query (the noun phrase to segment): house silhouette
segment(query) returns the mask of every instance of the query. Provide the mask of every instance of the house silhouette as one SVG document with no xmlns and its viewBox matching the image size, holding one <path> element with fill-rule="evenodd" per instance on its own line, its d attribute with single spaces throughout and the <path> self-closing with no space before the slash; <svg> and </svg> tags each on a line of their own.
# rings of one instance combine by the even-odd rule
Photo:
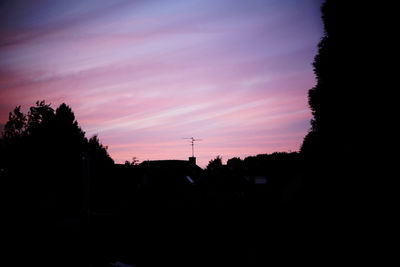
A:
<svg viewBox="0 0 400 267">
<path fill-rule="evenodd" d="M 203 170 L 192 161 L 178 160 L 157 160 L 155 161 L 145 161 L 139 164 L 139 176 L 140 190 L 146 198 L 149 198 L 145 205 L 149 205 L 159 207 L 191 207 L 197 203 L 200 203 L 201 198 L 200 193 L 199 186 L 202 182 L 202 176 Z"/>
</svg>

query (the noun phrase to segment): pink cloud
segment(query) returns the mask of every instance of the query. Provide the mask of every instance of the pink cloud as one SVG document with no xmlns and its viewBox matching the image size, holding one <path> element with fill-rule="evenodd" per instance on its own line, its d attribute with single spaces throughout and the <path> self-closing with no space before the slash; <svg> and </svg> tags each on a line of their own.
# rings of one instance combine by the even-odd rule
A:
<svg viewBox="0 0 400 267">
<path fill-rule="evenodd" d="M 32 4 L 39 12 L 21 17 L 10 26 L 0 28 L 0 33 L 5 37 L 0 50 L 0 123 L 5 124 L 9 112 L 17 105 L 22 105 L 25 111 L 38 100 L 44 99 L 55 108 L 64 101 L 71 106 L 79 123 L 88 136 L 98 134 L 103 144 L 108 145 L 111 156 L 119 163 L 136 156 L 140 159 L 186 159 L 191 153 L 190 145 L 180 138 L 193 136 L 205 139 L 195 148 L 199 164 L 204 167 L 213 156 L 222 155 L 225 160 L 234 156 L 245 156 L 282 150 L 297 150 L 309 126 L 310 114 L 307 102 L 307 90 L 315 84 L 311 63 L 317 47 L 322 27 L 315 24 L 317 13 L 311 13 L 310 3 L 289 5 L 234 1 L 228 5 L 224 2 L 210 2 L 206 0 L 178 4 L 174 2 L 157 3 L 124 1 L 113 3 L 98 1 L 96 8 L 82 1 L 62 2 L 59 7 L 47 1 L 45 5 L 52 13 L 41 14 L 43 7 Z"/>
</svg>

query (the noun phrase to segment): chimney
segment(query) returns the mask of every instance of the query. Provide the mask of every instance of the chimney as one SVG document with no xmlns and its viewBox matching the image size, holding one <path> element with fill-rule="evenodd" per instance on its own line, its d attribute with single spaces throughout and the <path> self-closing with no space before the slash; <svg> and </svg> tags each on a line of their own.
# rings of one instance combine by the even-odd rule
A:
<svg viewBox="0 0 400 267">
<path fill-rule="evenodd" d="M 196 165 L 196 157 L 189 157 L 189 162 L 194 165 Z"/>
</svg>

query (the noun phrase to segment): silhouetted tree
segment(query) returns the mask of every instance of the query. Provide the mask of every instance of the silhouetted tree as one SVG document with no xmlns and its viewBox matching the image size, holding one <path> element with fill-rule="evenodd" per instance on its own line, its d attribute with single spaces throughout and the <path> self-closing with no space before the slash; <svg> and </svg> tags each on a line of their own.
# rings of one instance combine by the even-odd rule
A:
<svg viewBox="0 0 400 267">
<path fill-rule="evenodd" d="M 214 159 L 210 160 L 206 168 L 206 170 L 213 171 L 214 171 L 218 170 L 222 168 L 222 160 L 221 156 L 218 156 Z"/>
<path fill-rule="evenodd" d="M 21 107 L 22 106 L 18 106 L 13 110 L 14 111 L 9 113 L 9 119 L 4 128 L 3 137 L 8 139 L 17 138 L 17 137 L 22 135 L 23 131 L 24 132 L 27 125 L 27 120 L 26 115 L 25 115 L 20 111 Z"/>
<path fill-rule="evenodd" d="M 362 5 L 355 5 L 350 2 L 328 0 L 321 8 L 324 25 L 324 35 L 318 46 L 318 53 L 314 59 L 313 65 L 317 83 L 315 87 L 310 89 L 308 93 L 308 101 L 313 117 L 309 134 L 305 137 L 301 149 L 302 153 L 315 159 L 324 158 L 332 154 L 342 155 L 355 153 L 358 149 L 357 145 L 364 135 L 360 127 L 365 119 L 366 107 L 362 103 L 366 92 L 363 83 L 367 78 L 362 76 L 358 71 L 363 68 L 361 58 L 365 56 L 361 52 L 363 43 L 356 39 L 357 31 L 362 31 L 358 26 L 356 14 L 362 14 Z"/>
<path fill-rule="evenodd" d="M 242 167 L 242 163 L 243 163 L 241 159 L 237 157 L 236 157 L 229 159 L 227 162 L 228 169 L 232 170 L 236 170 L 236 171 L 241 169 Z"/>
<path fill-rule="evenodd" d="M 36 106 L 30 108 L 30 110 L 28 114 L 28 119 L 27 128 L 28 134 L 33 134 L 37 130 L 42 130 L 48 128 L 53 121 L 55 116 L 54 110 L 55 109 L 51 108 L 50 104 L 46 104 L 44 100 L 42 101 L 38 101 L 36 102 Z"/>
<path fill-rule="evenodd" d="M 132 157 L 132 161 L 130 163 L 127 159 L 124 164 L 127 165 L 131 165 L 135 166 L 138 165 L 139 161 L 136 157 Z"/>
<path fill-rule="evenodd" d="M 361 38 L 370 34 L 365 32 L 368 13 L 365 8 L 369 3 L 357 4 L 347 1 L 335 1 L 327 0 L 321 9 L 324 26 L 324 36 L 318 46 L 318 53 L 315 57 L 313 64 L 317 83 L 315 87 L 309 90 L 309 105 L 312 111 L 313 118 L 310 131 L 305 138 L 301 147 L 301 153 L 308 161 L 308 185 L 310 198 L 323 198 L 331 200 L 334 206 L 340 201 L 332 201 L 339 193 L 345 199 L 345 191 L 350 194 L 351 187 L 358 185 L 354 181 L 365 167 L 366 153 L 360 151 L 366 151 L 365 147 L 369 147 L 375 137 L 370 135 L 371 129 L 368 120 L 373 117 L 368 117 L 370 107 L 365 105 L 369 87 L 366 69 L 366 51 L 362 49 L 371 41 Z"/>
<path fill-rule="evenodd" d="M 3 173 L 7 176 L 10 182 L 10 191 L 19 195 L 20 205 L 29 207 L 29 211 L 38 210 L 55 212 L 63 216 L 78 216 L 82 210 L 83 196 L 83 157 L 90 158 L 91 167 L 98 176 L 106 169 L 113 165 L 113 161 L 107 153 L 107 148 L 102 145 L 96 135 L 88 140 L 78 124 L 70 107 L 63 103 L 55 110 L 43 101 L 37 101 L 35 106 L 31 107 L 27 115 L 23 114 L 20 106 L 16 107 L 13 112 L 9 114 L 9 120 L 6 124 L 2 136 L 1 144 L 2 148 L 1 153 Z"/>
<path fill-rule="evenodd" d="M 88 141 L 87 151 L 88 155 L 92 158 L 90 159 L 97 164 L 109 166 L 113 164 L 114 163 L 110 156 L 109 156 L 107 151 L 108 147 L 102 145 L 97 135 L 93 135 Z"/>
</svg>

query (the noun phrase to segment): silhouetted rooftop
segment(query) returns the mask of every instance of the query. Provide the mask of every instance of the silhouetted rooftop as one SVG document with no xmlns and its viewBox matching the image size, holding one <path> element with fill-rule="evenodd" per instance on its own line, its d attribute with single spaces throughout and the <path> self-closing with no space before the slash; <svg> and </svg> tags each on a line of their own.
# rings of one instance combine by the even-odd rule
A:
<svg viewBox="0 0 400 267">
<path fill-rule="evenodd" d="M 151 169 L 155 168 L 156 169 L 167 169 L 171 171 L 171 170 L 192 171 L 202 171 L 202 169 L 198 166 L 188 161 L 182 160 L 156 160 L 154 161 L 144 161 L 140 164 L 138 165 L 142 168 Z"/>
</svg>

